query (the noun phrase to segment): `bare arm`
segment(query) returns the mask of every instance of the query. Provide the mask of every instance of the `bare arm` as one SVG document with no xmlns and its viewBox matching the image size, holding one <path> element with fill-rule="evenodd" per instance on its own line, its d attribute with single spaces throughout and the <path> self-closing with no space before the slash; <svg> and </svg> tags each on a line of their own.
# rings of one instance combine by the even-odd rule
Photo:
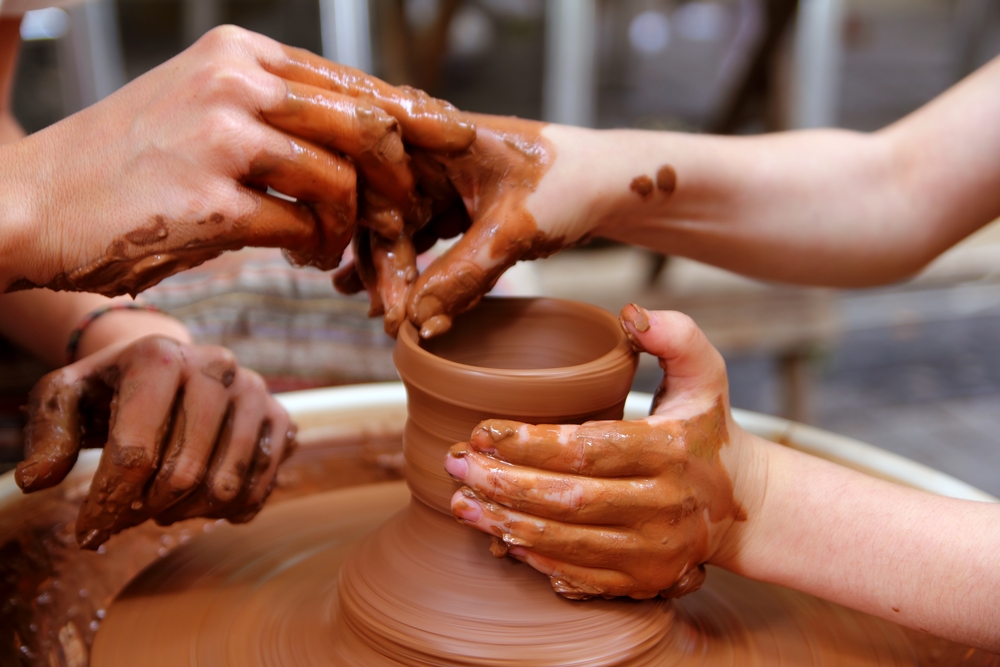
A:
<svg viewBox="0 0 1000 667">
<path fill-rule="evenodd" d="M 892 484 L 745 434 L 748 446 L 763 451 L 766 462 L 766 494 L 737 539 L 737 557 L 719 564 L 746 576 L 795 588 L 932 634 L 993 651 L 1000 648 L 1000 505 L 946 498 Z"/>
<path fill-rule="evenodd" d="M 467 209 L 472 224 L 465 237 L 416 280 L 409 305 L 410 318 L 419 324 L 465 310 L 515 261 L 543 256 L 593 234 L 688 257 L 756 277 L 796 283 L 855 287 L 887 283 L 910 276 L 951 246 L 1000 215 L 1000 72 L 999 57 L 922 109 L 873 135 L 839 130 L 798 131 L 751 137 L 728 137 L 626 130 L 597 131 L 554 125 L 528 124 L 514 126 L 506 119 L 477 117 L 478 137 L 465 156 L 441 158 Z M 485 177 L 500 164 L 511 173 L 523 173 L 525 164 L 540 165 L 538 179 L 500 180 L 495 187 Z M 533 224 L 508 214 L 521 199 Z M 494 134 L 505 139 L 493 148 L 487 142 Z M 517 144 L 532 147 L 529 152 L 503 148 Z"/>
<path fill-rule="evenodd" d="M 597 191 L 597 234 L 686 256 L 759 277 L 800 283 L 855 286 L 879 284 L 909 276 L 955 243 L 1000 215 L 1000 91 L 1000 59 L 995 60 L 926 106 L 883 131 L 867 134 L 835 130 L 800 131 L 744 138 L 624 131 L 597 133 L 568 151 L 588 151 L 592 157 L 567 161 L 592 168 L 579 170 L 579 176 L 590 180 L 577 191 Z M 653 178 L 664 163 L 673 167 L 677 175 L 676 189 L 671 195 L 655 190 L 645 199 L 628 188 L 632 178 L 645 174 Z M 577 131 L 551 125 L 545 132 L 555 141 L 559 155 L 550 173 L 553 180 L 560 177 L 561 144 L 570 145 Z M 535 195 L 539 220 L 553 214 L 542 207 L 547 185 L 543 178 Z"/>
<path fill-rule="evenodd" d="M 647 312 L 628 305 L 622 312 L 623 324 L 638 347 L 659 357 L 665 376 L 650 418 L 630 422 L 592 422 L 579 426 L 536 426 L 490 420 L 479 425 L 468 442 L 451 448 L 444 467 L 467 486 L 451 499 L 456 518 L 503 541 L 510 555 L 549 575 L 556 590 L 565 595 L 679 596 L 696 590 L 704 577 L 701 563 L 712 563 L 752 578 L 784 585 L 939 636 L 997 652 L 1000 645 L 1000 504 L 953 500 L 886 482 L 750 435 L 733 421 L 729 410 L 724 362 L 688 317 L 674 312 Z"/>
</svg>

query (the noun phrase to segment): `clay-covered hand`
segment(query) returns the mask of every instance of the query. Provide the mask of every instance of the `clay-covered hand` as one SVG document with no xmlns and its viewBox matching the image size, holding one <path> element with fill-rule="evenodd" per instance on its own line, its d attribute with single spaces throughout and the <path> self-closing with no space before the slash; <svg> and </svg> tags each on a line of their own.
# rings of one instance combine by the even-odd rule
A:
<svg viewBox="0 0 1000 667">
<path fill-rule="evenodd" d="M 361 240 L 356 268 L 342 271 L 337 285 L 345 291 L 367 288 L 372 299 L 374 314 L 384 312 L 395 322 L 407 317 L 421 328 L 421 336 L 429 337 L 448 331 L 453 316 L 471 308 L 490 290 L 505 270 L 518 261 L 543 257 L 580 240 L 590 232 L 591 219 L 577 214 L 574 204 L 551 196 L 539 207 L 543 214 L 540 218 L 528 201 L 557 159 L 555 144 L 542 134 L 546 124 L 514 118 L 469 114 L 476 127 L 476 139 L 463 151 L 412 150 L 413 165 L 421 192 L 431 200 L 433 218 L 428 224 L 412 231 L 412 241 L 405 249 L 380 241 L 375 233 Z M 436 259 L 418 278 L 414 258 L 439 240 L 461 235 L 460 239 L 442 256 Z"/>
<path fill-rule="evenodd" d="M 60 483 L 72 467 L 82 447 L 103 446 L 101 459 L 76 523 L 77 540 L 83 548 L 95 549 L 117 532 L 151 518 L 162 524 L 199 516 L 246 522 L 258 512 L 273 487 L 278 466 L 294 449 L 295 428 L 284 410 L 270 395 L 259 375 L 238 365 L 231 352 L 216 346 L 186 344 L 155 334 L 127 344 L 110 346 L 46 376 L 31 390 L 24 461 L 17 466 L 16 482 L 27 493 Z"/>
<path fill-rule="evenodd" d="M 229 250 L 249 246 L 283 247 L 295 262 L 333 269 L 352 237 L 359 208 L 367 223 L 392 239 L 408 220 L 419 226 L 430 215 L 426 200 L 416 194 L 414 173 L 403 143 L 436 151 L 463 150 L 475 137 L 474 125 L 450 106 L 412 89 L 393 87 L 358 71 L 232 26 L 213 30 L 186 51 L 93 106 L 4 150 L 5 186 L 22 196 L 23 206 L 9 208 L 8 243 L 19 253 L 3 267 L 11 290 L 35 286 L 99 292 L 108 295 L 139 292 L 171 274 Z M 297 201 L 273 196 L 269 188 Z M 359 204 L 359 185 L 366 194 Z"/>
<path fill-rule="evenodd" d="M 530 425 L 500 420 L 486 420 L 474 430 L 470 442 L 454 445 L 446 460 L 446 470 L 466 485 L 452 498 L 452 511 L 458 520 L 492 535 L 494 555 L 509 554 L 549 576 L 554 591 L 577 600 L 594 596 L 677 597 L 698 589 L 704 578 L 704 563 L 730 556 L 737 525 L 746 519 L 746 512 L 733 487 L 741 466 L 740 431 L 730 416 L 724 360 L 689 318 L 676 312 L 649 312 L 632 305 L 622 310 L 622 323 L 637 348 L 658 356 L 665 375 L 651 416 L 637 421 L 604 421 L 573 425 Z"/>
<path fill-rule="evenodd" d="M 558 215 L 538 219 L 530 209 L 528 200 L 557 158 L 555 145 L 541 134 L 546 124 L 514 118 L 472 115 L 477 127 L 477 138 L 465 151 L 449 154 L 427 152 L 415 154 L 414 161 L 421 187 L 434 198 L 436 217 L 423 233 L 420 245 L 428 246 L 438 237 L 446 238 L 464 232 L 461 238 L 442 256 L 436 259 L 416 280 L 409 294 L 407 306 L 409 318 L 420 327 L 422 336 L 431 337 L 449 329 L 452 317 L 473 307 L 493 286 L 505 270 L 519 261 L 544 257 L 578 241 L 590 231 L 581 221 Z M 455 193 L 450 200 L 444 195 L 450 191 Z"/>
</svg>

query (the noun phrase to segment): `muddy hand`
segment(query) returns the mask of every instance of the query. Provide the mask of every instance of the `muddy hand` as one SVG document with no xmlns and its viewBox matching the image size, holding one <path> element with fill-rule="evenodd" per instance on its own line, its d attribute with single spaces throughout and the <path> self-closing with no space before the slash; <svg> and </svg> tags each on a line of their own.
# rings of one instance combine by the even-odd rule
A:
<svg viewBox="0 0 1000 667">
<path fill-rule="evenodd" d="M 518 261 L 543 257 L 578 240 L 583 233 L 540 225 L 529 210 L 527 200 L 556 159 L 554 146 L 542 134 L 545 124 L 520 119 L 473 115 L 477 128 L 477 138 L 465 151 L 449 154 L 414 155 L 422 190 L 431 193 L 437 212 L 448 211 L 449 223 L 442 225 L 441 237 L 464 231 L 464 235 L 448 252 L 435 260 L 413 285 L 408 304 L 408 315 L 421 329 L 421 336 L 430 337 L 449 330 L 452 317 L 473 307 L 492 287 L 504 271 Z M 444 180 L 419 162 L 429 157 L 443 167 Z M 456 202 L 464 203 L 467 223 L 448 209 Z M 449 191 L 454 201 L 448 201 Z"/>
<path fill-rule="evenodd" d="M 723 551 L 729 528 L 747 518 L 733 491 L 735 428 L 729 413 L 726 376 L 723 359 L 689 318 L 676 312 L 648 312 L 630 305 L 622 311 L 623 326 L 638 349 L 657 355 L 664 369 L 666 393 L 661 394 L 652 416 L 641 420 L 589 422 L 582 425 L 531 425 L 499 420 L 486 420 L 475 429 L 469 443 L 456 444 L 447 455 L 445 469 L 466 485 L 452 498 L 452 511 L 458 520 L 494 536 L 493 553 L 498 556 L 511 555 L 549 576 L 554 591 L 570 598 L 629 596 L 634 598 L 675 597 L 697 590 L 704 578 L 704 564 Z"/>
<path fill-rule="evenodd" d="M 247 246 L 283 247 L 294 261 L 327 269 L 335 267 L 352 236 L 358 212 L 358 178 L 374 198 L 370 223 L 391 240 L 410 217 L 419 226 L 430 213 L 424 198 L 415 194 L 415 176 L 402 142 L 441 152 L 465 148 L 476 134 L 470 120 L 446 104 L 417 91 L 393 87 L 364 74 L 238 28 L 226 27 L 213 30 L 189 49 L 90 108 L 9 147 L 10 163 L 32 177 L 19 184 L 34 208 L 22 236 L 18 263 L 5 269 L 3 289 L 21 289 L 36 286 L 111 294 L 136 293 L 172 274 L 229 250 Z M 295 200 L 272 196 L 268 187 Z"/>
<path fill-rule="evenodd" d="M 184 344 L 163 336 L 150 336 L 126 345 L 110 347 L 44 377 L 31 391 L 24 461 L 17 466 L 16 481 L 26 493 L 59 484 L 73 465 L 82 446 L 104 445 L 101 459 L 76 523 L 76 536 L 82 548 L 95 549 L 112 535 L 151 517 L 163 524 L 196 516 L 226 518 L 234 522 L 248 520 L 259 510 L 273 486 L 278 464 L 293 450 L 295 429 L 285 411 L 268 393 L 259 375 L 239 366 L 229 351 L 219 347 Z"/>
</svg>

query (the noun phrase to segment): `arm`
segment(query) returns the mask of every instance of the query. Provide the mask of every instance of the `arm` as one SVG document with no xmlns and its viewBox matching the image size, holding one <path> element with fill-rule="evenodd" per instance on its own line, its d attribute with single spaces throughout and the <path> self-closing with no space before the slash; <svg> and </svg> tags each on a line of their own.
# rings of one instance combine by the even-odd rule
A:
<svg viewBox="0 0 1000 667">
<path fill-rule="evenodd" d="M 880 284 L 907 278 L 952 245 L 1000 215 L 1000 89 L 999 57 L 923 108 L 884 130 L 871 134 L 834 130 L 798 131 L 751 137 L 726 137 L 626 130 L 598 131 L 493 117 L 477 117 L 478 139 L 461 155 L 437 156 L 465 204 L 469 219 L 464 237 L 416 281 L 409 302 L 409 317 L 420 325 L 470 308 L 505 269 L 518 260 L 544 256 L 593 234 L 688 257 L 756 277 L 797 283 L 854 287 Z M 426 336 L 448 327 L 427 327 Z"/>
<path fill-rule="evenodd" d="M 333 269 L 352 235 L 359 205 L 367 223 L 392 236 L 424 214 L 403 142 L 442 150 L 465 147 L 474 137 L 474 128 L 460 119 L 451 107 L 416 91 L 397 88 L 309 53 L 230 26 L 213 30 L 187 50 L 98 103 L 20 141 L 0 147 L 0 291 L 41 286 L 109 295 L 134 294 L 171 274 L 246 245 L 284 248 L 295 261 Z M 358 174 L 372 195 L 358 202 Z M 268 187 L 293 198 L 294 202 L 268 194 Z"/>
<path fill-rule="evenodd" d="M 752 578 L 792 587 L 936 635 L 994 651 L 1000 648 L 1000 505 L 943 498 L 876 479 L 745 433 L 730 417 L 723 360 L 689 318 L 678 313 L 646 311 L 630 306 L 623 310 L 623 325 L 639 348 L 659 356 L 665 375 L 650 417 L 633 422 L 592 422 L 579 426 L 533 426 L 492 420 L 479 425 L 468 442 L 452 447 L 444 467 L 467 486 L 452 498 L 452 510 L 458 519 L 509 544 L 509 554 L 548 575 L 557 591 L 571 597 L 613 595 L 673 597 L 695 591 L 703 579 L 702 563 L 715 564 Z"/>
<path fill-rule="evenodd" d="M 736 556 L 717 564 L 749 577 L 792 587 L 901 624 L 995 652 L 1000 648 L 1000 505 L 945 498 L 889 483 L 745 434 L 749 446 L 764 452 L 766 463 L 766 496 L 737 537 Z"/>
</svg>

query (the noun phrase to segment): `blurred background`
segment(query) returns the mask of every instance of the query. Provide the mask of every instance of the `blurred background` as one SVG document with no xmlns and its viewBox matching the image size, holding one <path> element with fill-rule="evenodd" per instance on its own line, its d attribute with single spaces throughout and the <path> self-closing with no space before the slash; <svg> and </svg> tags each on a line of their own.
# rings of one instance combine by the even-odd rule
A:
<svg viewBox="0 0 1000 667">
<path fill-rule="evenodd" d="M 22 23 L 23 48 L 14 95 L 15 116 L 32 133 L 97 100 L 182 50 L 216 24 L 233 23 L 368 71 L 391 82 L 413 84 L 466 109 L 590 126 L 742 134 L 825 126 L 871 131 L 890 124 L 933 98 L 1000 51 L 1000 2 L 995 0 L 150 0 L 102 1 L 30 12 Z M 744 279 L 694 262 L 600 242 L 516 270 L 500 288 L 504 293 L 543 294 L 586 300 L 616 311 L 628 301 L 689 312 L 728 359 L 733 405 L 805 421 L 904 454 L 1000 496 L 1000 231 L 994 224 L 947 253 L 913 281 L 875 290 L 843 291 L 781 287 Z M 146 296 L 186 321 L 200 341 L 230 345 L 245 364 L 266 373 L 275 389 L 393 378 L 388 339 L 364 315 L 364 302 L 336 297 L 323 273 L 285 269 L 276 253 L 248 251 L 166 281 Z M 0 399 L 11 408 L 42 369 L 6 348 L 8 372 L 0 382 Z M 0 453 L 11 460 L 19 442 L 19 424 L 10 411 L 0 419 Z M 660 379 L 655 361 L 644 360 L 635 387 L 651 392 Z"/>
</svg>

